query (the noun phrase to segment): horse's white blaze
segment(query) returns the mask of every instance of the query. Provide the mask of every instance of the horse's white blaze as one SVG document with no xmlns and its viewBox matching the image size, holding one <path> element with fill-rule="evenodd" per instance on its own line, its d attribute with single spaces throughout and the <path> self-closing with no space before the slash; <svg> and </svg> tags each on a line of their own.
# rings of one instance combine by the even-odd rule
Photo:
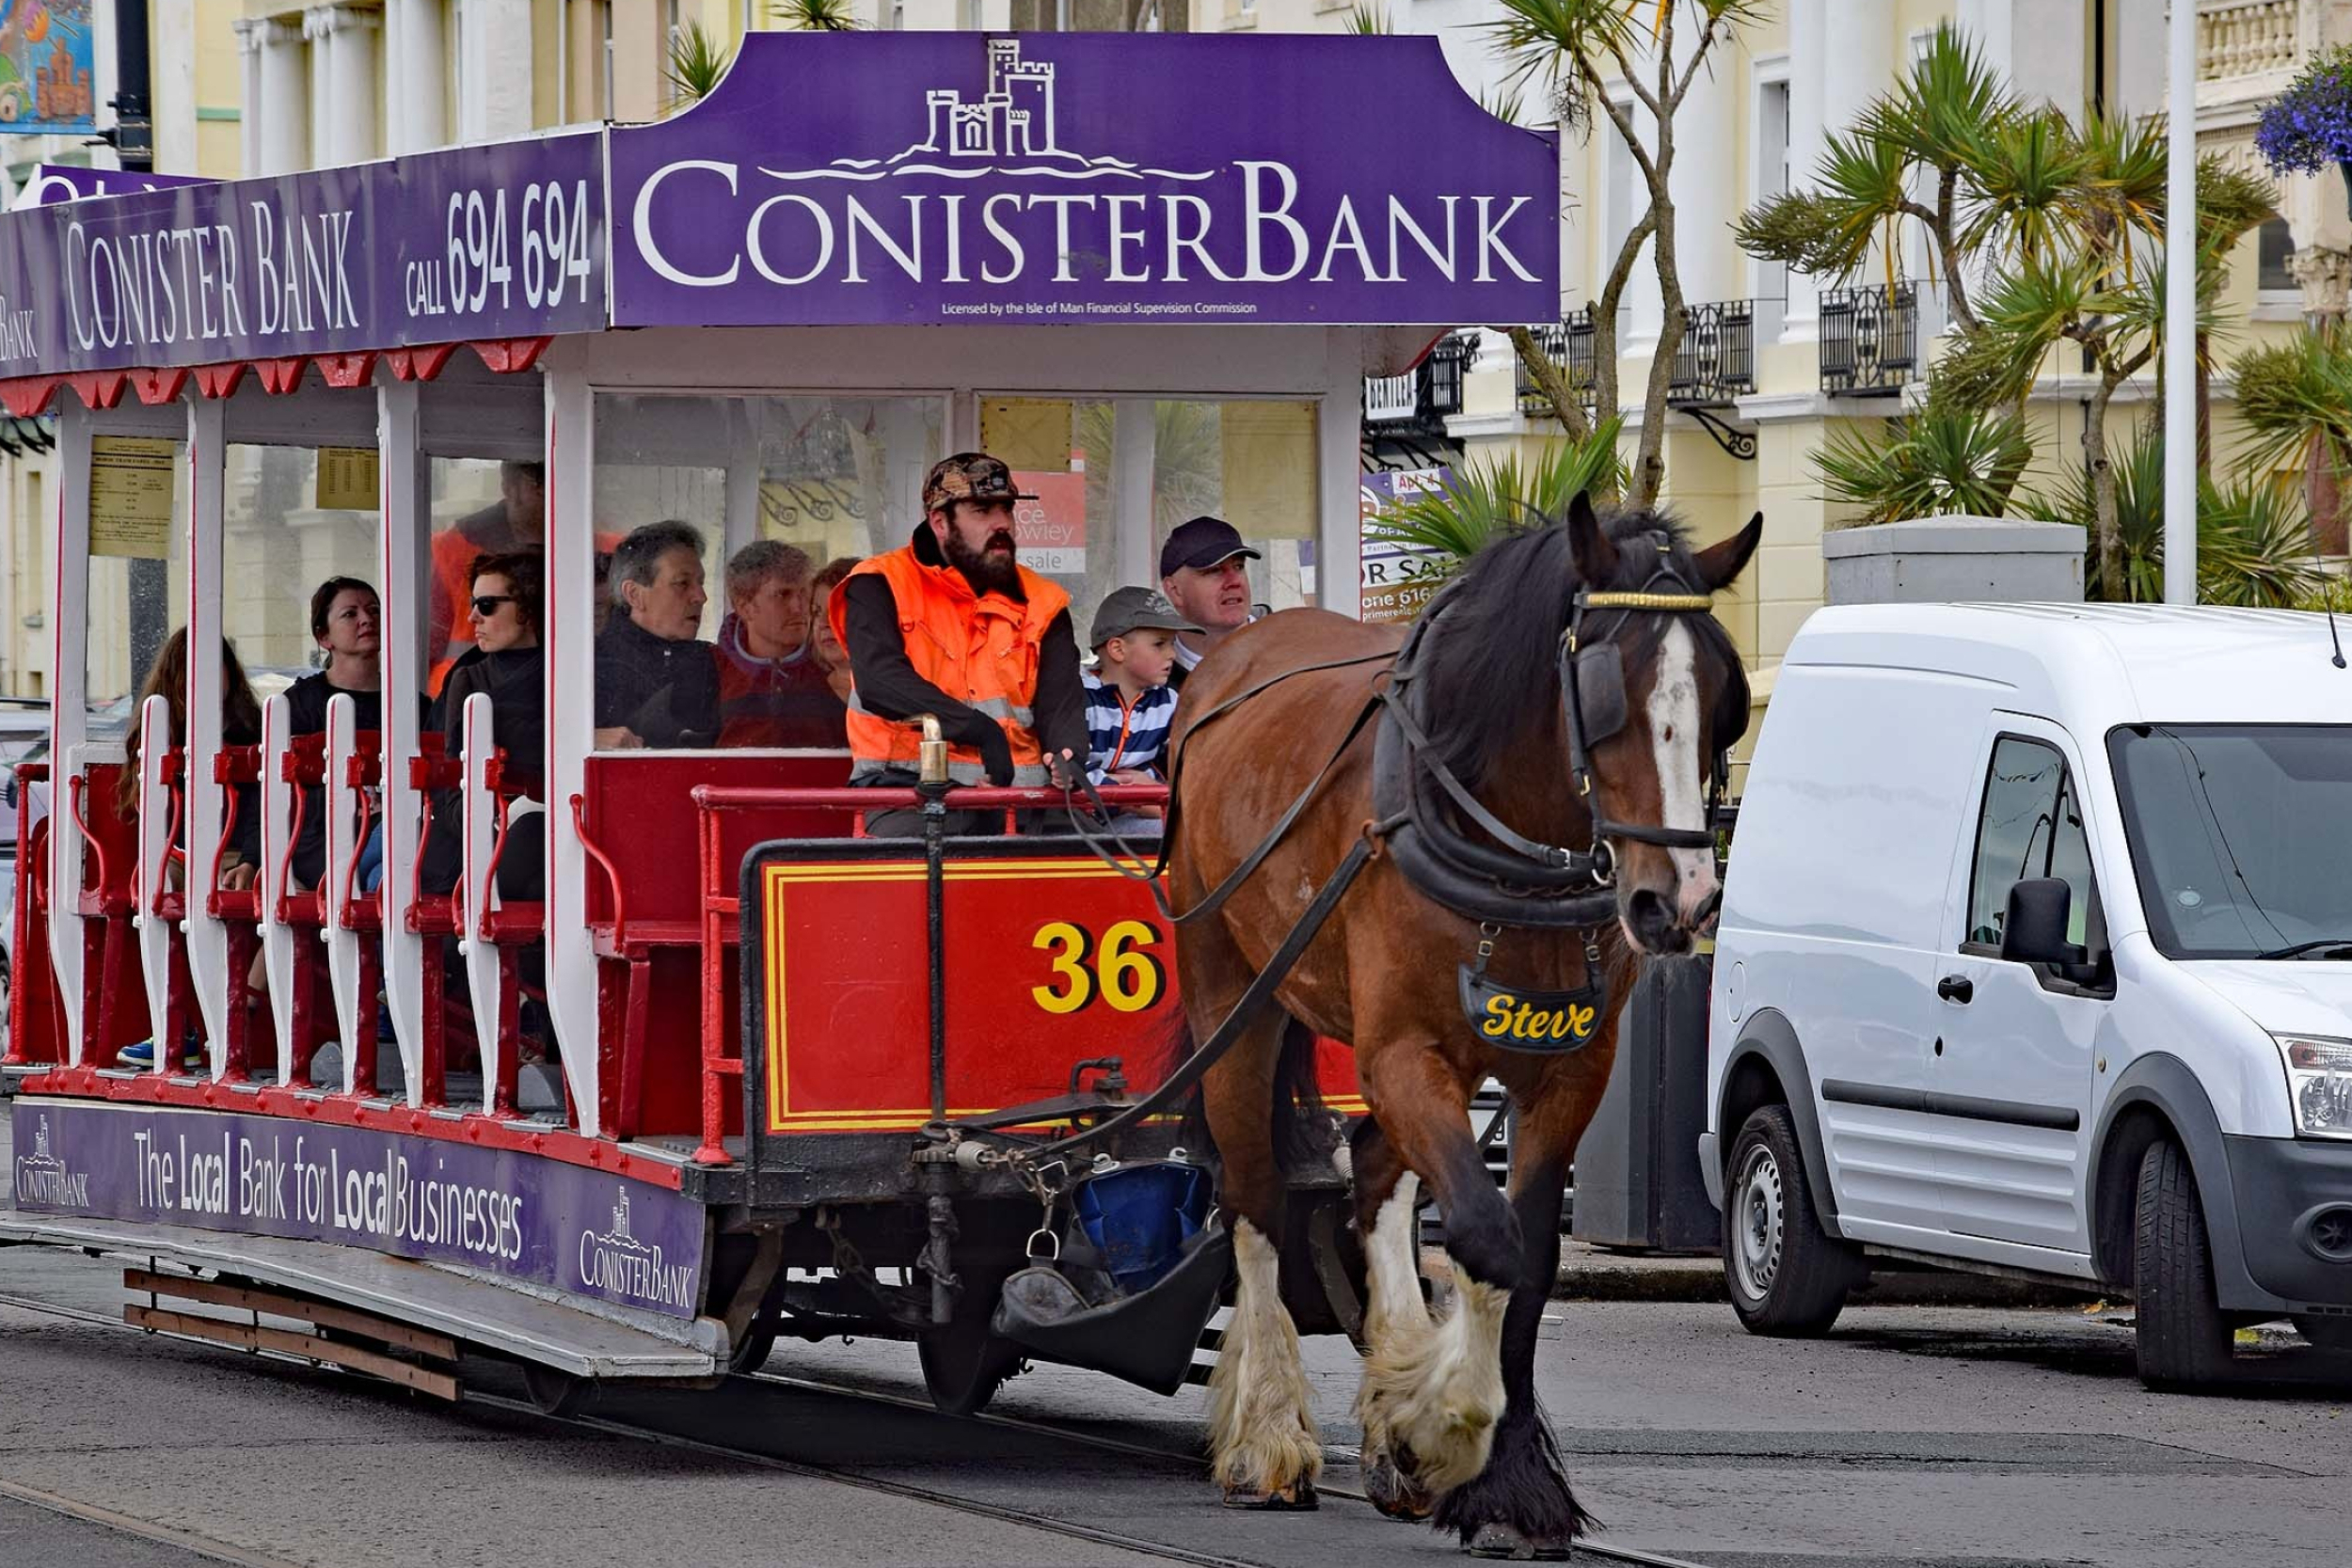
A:
<svg viewBox="0 0 2352 1568">
<path fill-rule="evenodd" d="M 1646 704 L 1646 715 L 1653 742 L 1655 770 L 1661 791 L 1661 825 L 1673 829 L 1703 829 L 1707 826 L 1695 639 L 1678 618 L 1668 625 L 1660 648 L 1658 672 Z M 1694 913 L 1717 887 L 1714 855 L 1710 849 L 1676 847 L 1667 851 L 1678 876 L 1677 907 L 1685 916 Z"/>
<path fill-rule="evenodd" d="M 1484 1471 L 1506 1402 L 1501 1369 L 1501 1338 L 1510 1293 L 1502 1288 L 1474 1282 L 1456 1263 L 1453 1307 L 1430 1332 L 1393 1334 L 1372 1347 L 1359 1405 L 1368 1452 L 1410 1453 L 1412 1480 L 1433 1495 L 1465 1484 Z"/>
<path fill-rule="evenodd" d="M 1210 1383 L 1212 1445 L 1216 1480 L 1230 1492 L 1295 1493 L 1318 1476 L 1322 1459 L 1320 1436 L 1313 1420 L 1297 1335 L 1279 1296 L 1279 1254 L 1267 1238 L 1245 1218 L 1234 1225 L 1237 1296 Z"/>
</svg>

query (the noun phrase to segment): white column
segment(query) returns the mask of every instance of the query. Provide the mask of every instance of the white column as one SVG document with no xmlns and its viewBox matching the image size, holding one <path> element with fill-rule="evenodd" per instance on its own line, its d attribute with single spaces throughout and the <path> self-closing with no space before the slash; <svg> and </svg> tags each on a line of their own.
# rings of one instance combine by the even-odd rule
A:
<svg viewBox="0 0 2352 1568">
<path fill-rule="evenodd" d="M 1880 0 L 1826 0 L 1826 32 L 1822 46 L 1824 60 L 1820 108 L 1825 135 L 1851 132 L 1872 99 L 1892 89 L 1909 71 L 1909 58 L 1899 57 L 1895 8 Z M 1859 283 L 1884 282 L 1883 268 L 1873 266 L 1855 281 Z"/>
<path fill-rule="evenodd" d="M 304 34 L 310 43 L 311 152 L 318 166 L 330 166 L 363 162 L 376 155 L 375 32 L 380 21 L 377 13 L 340 5 L 315 6 L 304 13 Z"/>
<path fill-rule="evenodd" d="M 446 49 L 444 0 L 390 0 L 386 12 L 389 81 L 387 150 L 396 154 L 433 150 L 448 142 L 444 89 Z"/>
<path fill-rule="evenodd" d="M 1719 41 L 1694 77 L 1674 122 L 1676 158 L 1668 179 L 1677 219 L 1677 261 L 1685 301 L 1693 306 L 1740 297 L 1743 293 L 1741 258 L 1729 239 L 1730 226 L 1738 215 L 1736 150 L 1744 145 L 1735 121 L 1737 93 L 1732 77 L 1740 56 L 1736 45 Z M 1676 53 L 1677 74 L 1699 42 L 1687 9 L 1678 20 Z"/>
<path fill-rule="evenodd" d="M 241 56 L 242 85 L 240 128 L 241 152 L 240 173 L 248 178 L 265 173 L 266 158 L 263 132 L 269 110 L 265 93 L 265 53 L 272 22 L 241 18 L 233 23 Z"/>
<path fill-rule="evenodd" d="M 2028 103 L 2047 102 L 2073 115 L 2082 109 L 2087 97 L 2089 40 L 2083 7 L 2053 5 L 2050 0 L 1960 0 L 1958 21 L 2016 93 Z"/>
<path fill-rule="evenodd" d="M 307 47 L 301 27 L 274 20 L 255 24 L 262 38 L 261 95 L 261 173 L 267 176 L 293 173 L 307 167 L 310 161 L 310 87 Z"/>
<path fill-rule="evenodd" d="M 467 67 L 460 71 L 458 139 L 467 143 L 528 134 L 533 127 L 533 41 L 530 6 L 483 4 L 478 0 L 460 8 L 458 48 Z"/>
<path fill-rule="evenodd" d="M 1829 55 L 1825 0 L 1789 0 L 1788 15 L 1789 66 L 1788 189 L 1809 189 L 1826 147 L 1827 123 L 1824 88 Z M 1817 278 L 1789 268 L 1787 277 L 1787 308 L 1780 340 L 1784 341 L 1816 341 L 1819 334 L 1820 287 Z"/>
<path fill-rule="evenodd" d="M 194 64 L 196 50 L 195 7 L 165 6 L 151 8 L 151 117 L 153 129 L 153 167 L 157 172 L 194 173 L 198 166 L 198 127 Z"/>
</svg>

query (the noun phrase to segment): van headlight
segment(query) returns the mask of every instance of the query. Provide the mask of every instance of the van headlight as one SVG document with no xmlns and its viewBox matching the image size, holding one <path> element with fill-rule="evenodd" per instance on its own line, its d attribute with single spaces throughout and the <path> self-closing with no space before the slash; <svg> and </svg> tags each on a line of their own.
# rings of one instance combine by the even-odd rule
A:
<svg viewBox="0 0 2352 1568">
<path fill-rule="evenodd" d="M 2283 1058 L 2296 1127 L 2299 1135 L 2352 1139 L 2352 1040 L 2281 1035 L 2273 1037 Z"/>
</svg>

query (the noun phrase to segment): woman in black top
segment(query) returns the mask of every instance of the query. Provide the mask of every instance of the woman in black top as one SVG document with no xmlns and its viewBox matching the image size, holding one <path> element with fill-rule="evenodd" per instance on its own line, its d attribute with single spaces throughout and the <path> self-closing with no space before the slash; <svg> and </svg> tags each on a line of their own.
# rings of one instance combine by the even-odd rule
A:
<svg viewBox="0 0 2352 1568">
<path fill-rule="evenodd" d="M 444 733 L 450 756 L 459 756 L 463 744 L 463 707 L 468 697 L 480 691 L 492 697 L 494 742 L 505 755 L 505 783 L 534 802 L 543 790 L 545 723 L 544 656 L 538 640 L 542 610 L 541 562 L 535 554 L 481 556 L 472 564 L 469 605 L 474 645 L 451 670 L 427 722 Z M 498 882 L 501 898 L 536 901 L 545 895 L 545 811 L 509 815 L 511 841 L 500 858 Z M 455 791 L 442 791 L 435 797 L 433 832 L 426 850 L 423 882 L 428 890 L 443 894 L 453 889 L 462 869 L 462 804 Z"/>
<path fill-rule="evenodd" d="M 176 749 L 185 746 L 185 696 L 188 677 L 187 633 L 183 626 L 172 632 L 159 653 L 134 704 L 127 739 L 127 763 L 118 789 L 118 806 L 126 816 L 135 814 L 138 794 L 140 749 L 139 715 L 150 696 L 164 695 L 168 703 L 170 745 Z M 223 858 L 220 886 L 231 890 L 252 886 L 259 868 L 261 822 L 258 784 L 235 784 L 236 819 L 229 838 L 230 853 Z M 230 746 L 256 745 L 260 738 L 260 706 L 232 645 L 224 638 L 221 648 L 222 744 Z M 184 826 L 177 842 L 184 846 Z"/>
<path fill-rule="evenodd" d="M 381 733 L 380 600 L 372 586 L 357 578 L 338 577 L 326 579 L 314 591 L 310 606 L 310 628 L 317 645 L 326 656 L 326 667 L 294 682 L 287 690 L 292 737 L 318 734 L 326 730 L 327 703 L 337 694 L 352 697 L 357 733 Z M 323 876 L 325 816 L 322 787 L 306 788 L 291 864 L 292 877 L 304 888 L 315 888 Z"/>
</svg>

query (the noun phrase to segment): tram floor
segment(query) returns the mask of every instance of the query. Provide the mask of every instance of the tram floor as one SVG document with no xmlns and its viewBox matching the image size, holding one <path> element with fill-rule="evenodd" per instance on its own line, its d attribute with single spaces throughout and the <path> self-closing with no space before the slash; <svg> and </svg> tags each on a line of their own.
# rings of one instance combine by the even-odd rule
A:
<svg viewBox="0 0 2352 1568">
<path fill-rule="evenodd" d="M 40 1528 L 101 1532 L 46 1560 L 182 1568 L 191 1549 L 254 1564 L 573 1564 L 586 1554 L 716 1564 L 1254 1562 L 1308 1568 L 1457 1560 L 1447 1543 L 1335 1495 L 1316 1515 L 1251 1516 L 1220 1511 L 1198 1463 L 1204 1395 L 1161 1400 L 1091 1375 L 1041 1368 L 1009 1383 L 985 1422 L 953 1422 L 923 1411 L 912 1347 L 889 1341 L 780 1345 L 761 1377 L 704 1393 L 648 1391 L 598 1397 L 580 1427 L 483 1404 L 442 1406 L 348 1377 L 0 1306 L 0 1506 L 28 1497 L 81 1513 L 80 1525 L 45 1512 Z M 2262 1351 L 2237 1397 L 2157 1396 L 2137 1385 L 2127 1332 L 2080 1309 L 1858 1308 L 1823 1342 L 1751 1339 L 1720 1305 L 1564 1303 L 1539 1355 L 1540 1384 L 1581 1495 L 1609 1527 L 1604 1540 L 1713 1568 L 2009 1568 L 2020 1564 L 2342 1563 L 2342 1497 L 2352 1473 L 2352 1364 L 2298 1348 Z M 18 1248 L 0 1252 L 0 1294 L 104 1316 L 119 1309 L 119 1264 Z M 1340 1340 L 1308 1340 L 1310 1377 L 1340 1493 L 1353 1488 L 1355 1359 Z M 0 1513 L 0 1560 L 18 1560 L 10 1529 L 29 1526 Z"/>
</svg>

